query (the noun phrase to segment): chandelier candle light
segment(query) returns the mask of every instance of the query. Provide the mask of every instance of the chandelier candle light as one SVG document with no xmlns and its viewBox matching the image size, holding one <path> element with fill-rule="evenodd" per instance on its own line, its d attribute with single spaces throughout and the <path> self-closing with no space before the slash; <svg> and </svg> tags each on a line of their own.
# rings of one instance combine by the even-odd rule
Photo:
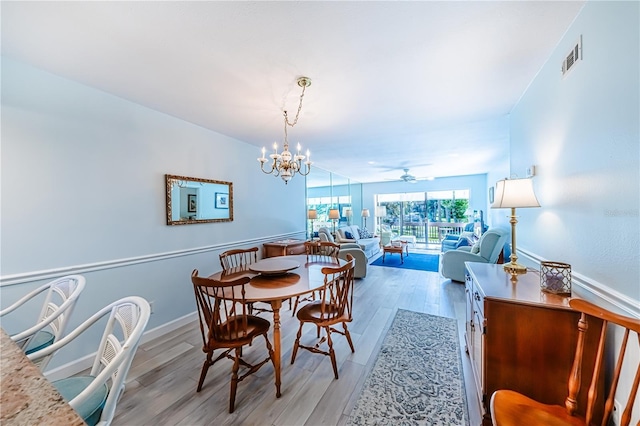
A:
<svg viewBox="0 0 640 426">
<path fill-rule="evenodd" d="M 490 208 L 511 208 L 511 214 L 510 218 L 511 228 L 511 262 L 504 264 L 504 270 L 511 274 L 522 274 L 527 272 L 526 266 L 517 263 L 516 244 L 516 227 L 517 219 L 515 211 L 516 208 L 541 207 L 534 193 L 531 178 L 524 178 L 522 179 L 506 179 L 496 182 L 495 200 Z"/>
<path fill-rule="evenodd" d="M 298 109 L 295 118 L 293 122 L 289 122 L 286 109 L 283 113 L 284 119 L 284 150 L 279 154 L 277 148 L 277 143 L 273 143 L 274 153 L 269 155 L 271 162 L 271 170 L 265 170 L 265 164 L 270 160 L 265 157 L 266 149 L 262 147 L 262 157 L 257 159 L 260 163 L 261 169 L 264 173 L 279 176 L 284 180 L 285 184 L 297 173 L 304 176 L 309 174 L 312 163 L 310 160 L 310 153 L 307 149 L 306 156 L 300 154 L 301 147 L 298 143 L 295 156 L 289 150 L 287 127 L 294 127 L 297 123 L 302 106 L 305 89 L 311 85 L 311 80 L 306 77 L 300 77 L 297 81 L 298 86 L 302 88 Z M 303 172 L 303 164 L 306 166 Z M 306 158 L 307 161 L 301 162 Z"/>
</svg>

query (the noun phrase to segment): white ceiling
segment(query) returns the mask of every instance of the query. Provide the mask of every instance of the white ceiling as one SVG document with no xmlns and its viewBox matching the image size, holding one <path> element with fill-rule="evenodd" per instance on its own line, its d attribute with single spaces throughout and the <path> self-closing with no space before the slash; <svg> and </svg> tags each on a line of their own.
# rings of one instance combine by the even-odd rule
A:
<svg viewBox="0 0 640 426">
<path fill-rule="evenodd" d="M 400 177 L 406 166 L 417 177 L 462 175 L 488 172 L 492 165 L 504 162 L 508 144 L 508 114 L 556 46 L 585 1 L 535 1 L 313 2 L 309 1 L 257 2 L 2 2 L 2 54 L 257 146 L 256 156 L 245 160 L 256 163 L 260 147 L 283 141 L 283 109 L 294 115 L 300 93 L 296 78 L 303 75 L 311 78 L 298 124 L 289 131 L 290 142 L 311 150 L 315 165 L 366 183 Z"/>
</svg>

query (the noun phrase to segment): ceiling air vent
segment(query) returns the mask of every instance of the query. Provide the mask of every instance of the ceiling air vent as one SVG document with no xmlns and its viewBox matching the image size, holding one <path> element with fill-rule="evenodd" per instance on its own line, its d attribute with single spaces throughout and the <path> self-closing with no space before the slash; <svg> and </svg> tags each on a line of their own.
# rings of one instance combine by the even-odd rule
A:
<svg viewBox="0 0 640 426">
<path fill-rule="evenodd" d="M 577 41 L 572 48 L 565 57 L 562 63 L 562 74 L 564 78 L 569 72 L 575 68 L 578 63 L 582 60 L 582 37 L 580 36 Z"/>
</svg>

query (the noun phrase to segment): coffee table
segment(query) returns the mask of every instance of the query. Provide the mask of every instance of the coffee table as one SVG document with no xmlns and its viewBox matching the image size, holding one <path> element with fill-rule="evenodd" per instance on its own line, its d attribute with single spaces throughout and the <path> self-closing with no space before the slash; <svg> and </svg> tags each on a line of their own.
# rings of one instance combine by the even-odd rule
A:
<svg viewBox="0 0 640 426">
<path fill-rule="evenodd" d="M 409 252 L 408 251 L 408 241 L 396 241 L 387 245 L 383 246 L 383 255 L 382 260 L 384 264 L 386 253 L 396 253 L 400 254 L 401 259 L 401 263 L 404 263 L 404 255 L 408 256 Z"/>
</svg>

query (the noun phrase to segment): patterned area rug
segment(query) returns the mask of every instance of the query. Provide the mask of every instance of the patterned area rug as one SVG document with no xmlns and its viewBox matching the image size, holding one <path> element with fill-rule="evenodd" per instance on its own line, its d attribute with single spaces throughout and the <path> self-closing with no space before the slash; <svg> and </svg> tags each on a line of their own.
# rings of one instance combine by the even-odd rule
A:
<svg viewBox="0 0 640 426">
<path fill-rule="evenodd" d="M 372 370 L 366 380 L 361 394 L 350 416 L 348 424 L 355 425 L 469 425 L 458 334 L 456 320 L 452 319 L 399 309 L 383 342 L 380 352 Z"/>
</svg>

